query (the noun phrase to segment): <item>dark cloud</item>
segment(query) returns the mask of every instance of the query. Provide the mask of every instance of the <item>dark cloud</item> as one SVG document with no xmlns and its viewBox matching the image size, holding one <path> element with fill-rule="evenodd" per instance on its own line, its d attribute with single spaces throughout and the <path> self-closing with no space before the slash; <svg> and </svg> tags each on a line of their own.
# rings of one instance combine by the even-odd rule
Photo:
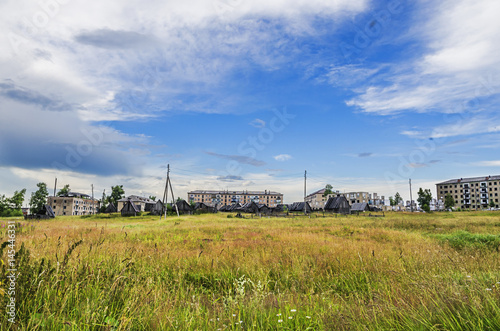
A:
<svg viewBox="0 0 500 331">
<path fill-rule="evenodd" d="M 217 180 L 227 182 L 242 181 L 243 179 L 243 177 L 239 176 L 233 176 L 230 175 L 226 176 L 219 176 L 217 179 Z"/>
<path fill-rule="evenodd" d="M 242 164 L 247 164 L 252 165 L 258 167 L 266 165 L 267 164 L 263 161 L 248 157 L 244 156 L 236 155 L 227 155 L 210 152 L 204 152 L 207 154 L 219 158 L 223 159 L 232 160 Z"/>
<path fill-rule="evenodd" d="M 357 156 L 362 158 L 365 157 L 369 157 L 373 155 L 373 153 L 366 152 L 364 153 L 357 154 L 359 155 Z"/>
<path fill-rule="evenodd" d="M 58 169 L 62 171 L 69 171 L 106 176 L 117 175 L 131 175 L 138 173 L 130 164 L 126 155 L 122 152 L 103 147 L 79 144 L 78 145 L 35 142 L 26 140 L 22 141 L 18 140 L 7 143 L 0 143 L 0 167 L 16 167 L 33 170 L 42 169 Z"/>
<path fill-rule="evenodd" d="M 155 44 L 155 37 L 150 36 L 131 31 L 116 30 L 106 29 L 101 29 L 89 32 L 83 32 L 75 36 L 75 40 L 80 43 L 106 49 L 125 49 L 149 46 Z"/>
<path fill-rule="evenodd" d="M 0 84 L 0 96 L 19 102 L 26 104 L 36 105 L 40 107 L 45 110 L 54 111 L 66 111 L 73 110 L 79 107 L 64 102 L 56 98 L 52 98 L 41 94 L 35 91 L 15 85 L 11 80 L 8 80 Z"/>
</svg>

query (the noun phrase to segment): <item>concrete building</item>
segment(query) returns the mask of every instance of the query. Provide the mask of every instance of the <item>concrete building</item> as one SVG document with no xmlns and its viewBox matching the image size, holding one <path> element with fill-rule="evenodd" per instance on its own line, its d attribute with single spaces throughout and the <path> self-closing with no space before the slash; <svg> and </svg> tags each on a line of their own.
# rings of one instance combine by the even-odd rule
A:
<svg viewBox="0 0 500 331">
<path fill-rule="evenodd" d="M 187 192 L 188 202 L 203 203 L 209 206 L 218 206 L 219 208 L 225 205 L 231 205 L 235 203 L 245 204 L 250 202 L 254 202 L 257 204 L 263 204 L 269 207 L 275 207 L 278 205 L 283 203 L 283 194 L 273 191 L 264 190 L 266 191 L 222 191 L 200 190 Z"/>
<path fill-rule="evenodd" d="M 338 191 L 334 191 L 334 193 L 324 197 L 323 196 L 325 189 L 321 189 L 311 194 L 306 197 L 306 202 L 310 202 L 309 203 L 313 209 L 323 209 L 326 203 L 330 197 L 335 197 L 339 195 L 344 196 L 348 201 L 351 206 L 355 203 L 367 203 L 372 206 L 375 206 L 381 208 L 385 205 L 385 196 L 380 196 L 376 193 L 362 192 L 355 192 L 341 193 Z"/>
<path fill-rule="evenodd" d="M 462 209 L 476 210 L 489 208 L 491 200 L 494 202 L 495 208 L 499 208 L 500 179 L 500 175 L 495 176 L 490 176 L 466 178 L 454 179 L 436 184 L 437 196 L 437 200 L 445 201 L 446 194 L 451 194 L 455 201 L 455 207 L 459 207 Z"/>
<path fill-rule="evenodd" d="M 72 215 L 88 215 L 97 213 L 99 209 L 100 201 L 96 199 L 92 200 L 92 199 L 89 195 L 75 192 L 69 192 L 68 194 L 56 197 L 52 196 L 48 197 L 47 204 L 52 207 L 53 212 L 57 216 Z"/>
</svg>

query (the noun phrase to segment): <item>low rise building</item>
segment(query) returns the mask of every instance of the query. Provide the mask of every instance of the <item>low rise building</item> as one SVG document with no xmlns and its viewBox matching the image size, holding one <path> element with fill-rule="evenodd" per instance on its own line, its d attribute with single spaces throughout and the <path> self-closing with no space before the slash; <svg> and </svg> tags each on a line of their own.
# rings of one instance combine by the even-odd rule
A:
<svg viewBox="0 0 500 331">
<path fill-rule="evenodd" d="M 307 196 L 305 199 L 310 204 L 313 209 L 323 209 L 326 203 L 330 197 L 335 197 L 339 195 L 344 196 L 351 206 L 355 203 L 366 203 L 372 206 L 375 206 L 380 208 L 385 205 L 385 196 L 380 196 L 376 193 L 362 192 L 354 192 L 340 193 L 339 191 L 335 191 L 331 194 L 324 196 L 325 189 L 321 189 Z"/>
<path fill-rule="evenodd" d="M 233 191 L 195 190 L 187 193 L 189 203 L 190 202 L 199 203 L 203 203 L 212 207 L 216 206 L 220 207 L 237 203 L 244 204 L 251 202 L 255 202 L 257 204 L 263 204 L 269 207 L 275 207 L 279 204 L 283 204 L 283 194 L 278 192 L 265 190 L 263 191 L 249 191 L 245 190 L 241 191 Z"/>
<path fill-rule="evenodd" d="M 60 196 L 52 196 L 48 197 L 47 204 L 52 207 L 53 212 L 56 216 L 73 215 L 89 215 L 97 213 L 100 205 L 100 201 L 96 199 L 92 200 L 92 199 L 89 195 L 75 192 L 71 192 Z"/>
<path fill-rule="evenodd" d="M 128 196 L 128 197 L 118 200 L 117 205 L 117 211 L 120 212 L 123 208 L 129 201 L 134 204 L 137 208 L 139 212 L 146 212 L 151 211 L 154 207 L 156 203 L 156 202 L 148 198 L 134 195 L 133 195 Z"/>
</svg>

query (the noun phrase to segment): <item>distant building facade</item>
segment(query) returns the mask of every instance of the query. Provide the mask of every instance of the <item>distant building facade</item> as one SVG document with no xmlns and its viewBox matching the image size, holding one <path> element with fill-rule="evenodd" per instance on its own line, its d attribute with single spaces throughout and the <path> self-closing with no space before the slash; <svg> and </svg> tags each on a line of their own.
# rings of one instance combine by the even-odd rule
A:
<svg viewBox="0 0 500 331">
<path fill-rule="evenodd" d="M 126 204 L 130 201 L 132 203 L 137 207 L 139 213 L 140 212 L 146 212 L 151 211 L 154 207 L 156 203 L 156 202 L 148 198 L 134 195 L 130 195 L 130 196 L 121 199 L 117 201 L 117 211 L 121 211 Z"/>
<path fill-rule="evenodd" d="M 75 192 L 68 192 L 70 193 L 60 196 L 52 196 L 48 197 L 47 204 L 52 207 L 53 212 L 56 216 L 73 215 L 89 215 L 97 213 L 100 205 L 100 201 L 96 199 L 92 200 L 92 199 L 89 195 Z"/>
<path fill-rule="evenodd" d="M 380 208 L 385 205 L 385 196 L 380 196 L 376 193 L 362 192 L 356 192 L 340 193 L 339 191 L 335 191 L 331 194 L 324 196 L 325 189 L 321 189 L 307 196 L 305 199 L 310 204 L 313 209 L 323 209 L 326 203 L 330 197 L 335 197 L 339 195 L 344 196 L 351 206 L 355 203 L 367 203 L 372 206 L 376 206 Z"/>
<path fill-rule="evenodd" d="M 445 201 L 446 194 L 451 194 L 455 201 L 455 206 L 464 209 L 475 210 L 488 208 L 492 200 L 496 208 L 499 208 L 500 179 L 500 175 L 496 176 L 490 176 L 466 178 L 454 179 L 439 183 L 436 184 L 437 196 L 437 200 Z"/>
<path fill-rule="evenodd" d="M 235 203 L 245 204 L 250 202 L 254 202 L 257 204 L 263 204 L 269 207 L 275 207 L 278 205 L 283 203 L 283 194 L 278 192 L 265 190 L 263 191 L 233 191 L 195 190 L 187 193 L 188 198 L 187 202 L 203 203 L 209 206 L 216 206 L 221 207 L 225 205 L 231 205 Z"/>
</svg>

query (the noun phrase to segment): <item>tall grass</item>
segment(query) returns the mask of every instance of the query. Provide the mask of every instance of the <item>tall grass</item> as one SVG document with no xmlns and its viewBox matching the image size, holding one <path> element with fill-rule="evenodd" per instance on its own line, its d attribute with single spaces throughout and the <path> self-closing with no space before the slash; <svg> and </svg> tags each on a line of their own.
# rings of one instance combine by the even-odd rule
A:
<svg viewBox="0 0 500 331">
<path fill-rule="evenodd" d="M 225 214 L 172 217 L 160 220 L 156 217 L 59 217 L 54 220 L 23 224 L 17 238 L 23 245 L 15 255 L 20 271 L 17 296 L 18 322 L 13 326 L 4 318 L 0 319 L 0 329 L 45 330 L 215 330 L 219 329 L 274 330 L 459 330 L 500 329 L 500 255 L 494 247 L 500 231 L 500 214 L 463 213 L 423 214 L 417 215 L 390 213 L 385 218 L 347 217 L 228 219 Z M 5 240 L 6 234 L 0 231 L 0 236 Z"/>
</svg>

